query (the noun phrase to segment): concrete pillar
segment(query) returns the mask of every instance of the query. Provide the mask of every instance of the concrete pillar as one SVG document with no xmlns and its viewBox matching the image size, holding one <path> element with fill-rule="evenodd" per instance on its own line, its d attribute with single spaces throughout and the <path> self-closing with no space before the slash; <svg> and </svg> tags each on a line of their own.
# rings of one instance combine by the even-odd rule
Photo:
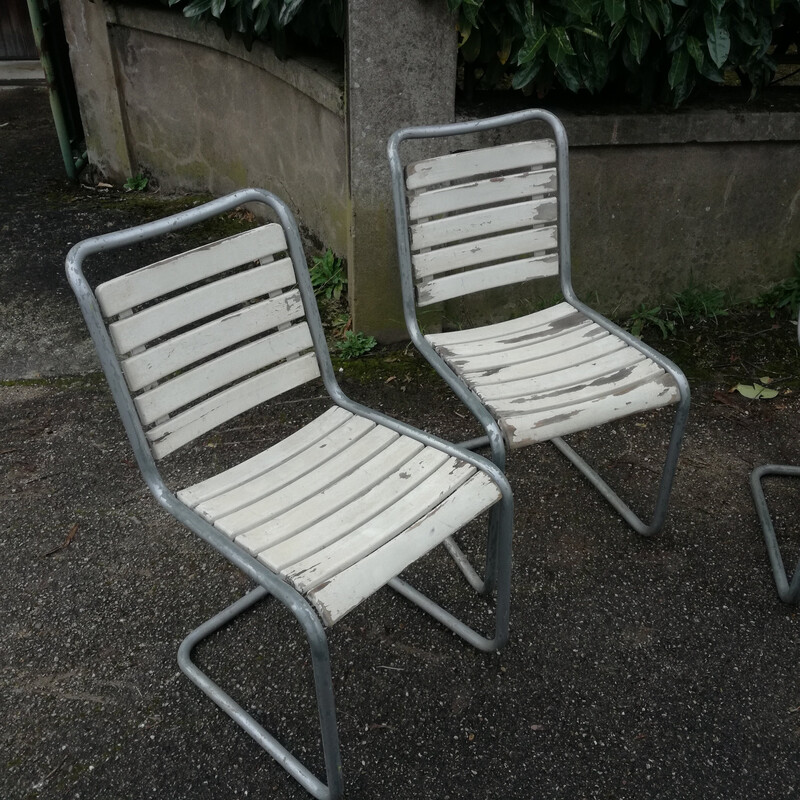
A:
<svg viewBox="0 0 800 800">
<path fill-rule="evenodd" d="M 348 0 L 348 46 L 346 83 L 351 211 L 348 255 L 350 295 L 354 329 L 373 334 L 385 342 L 406 337 L 401 305 L 386 143 L 392 132 L 402 126 L 448 122 L 454 118 L 457 38 L 453 19 L 442 0 Z"/>
<path fill-rule="evenodd" d="M 134 173 L 128 145 L 123 113 L 121 106 L 122 97 L 118 89 L 111 45 L 109 41 L 108 14 L 109 6 L 102 2 L 88 2 L 84 0 L 61 0 L 62 13 L 87 147 L 89 161 L 102 175 L 115 182 L 122 183 Z"/>
</svg>

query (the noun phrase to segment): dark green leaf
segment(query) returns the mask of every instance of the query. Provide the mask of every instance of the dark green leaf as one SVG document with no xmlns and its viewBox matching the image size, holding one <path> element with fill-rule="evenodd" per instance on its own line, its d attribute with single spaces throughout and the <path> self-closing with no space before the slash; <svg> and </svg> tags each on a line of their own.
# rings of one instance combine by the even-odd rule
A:
<svg viewBox="0 0 800 800">
<path fill-rule="evenodd" d="M 185 17 L 192 17 L 199 16 L 211 10 L 212 0 L 193 0 L 184 8 L 183 13 Z"/>
<path fill-rule="evenodd" d="M 512 80 L 512 87 L 515 89 L 523 89 L 531 83 L 538 73 L 542 63 L 538 60 L 534 60 L 525 64 L 521 69 L 514 73 Z"/>
<path fill-rule="evenodd" d="M 642 5 L 642 0 L 627 0 L 627 5 L 630 15 L 638 22 L 643 22 L 644 19 Z"/>
<path fill-rule="evenodd" d="M 686 48 L 694 61 L 698 70 L 701 70 L 705 59 L 705 54 L 699 40 L 693 36 L 688 36 L 686 42 Z"/>
<path fill-rule="evenodd" d="M 628 45 L 631 56 L 635 59 L 636 63 L 640 64 L 648 45 L 651 33 L 649 28 L 644 23 L 631 18 L 627 24 L 625 29 L 628 36 Z"/>
<path fill-rule="evenodd" d="M 687 48 L 682 48 L 674 52 L 668 75 L 668 81 L 670 88 L 674 89 L 678 86 L 684 84 L 686 81 L 689 66 L 690 56 Z"/>
<path fill-rule="evenodd" d="M 731 45 L 730 35 L 727 25 L 727 18 L 722 15 L 709 11 L 704 14 L 704 19 L 707 36 L 707 47 L 712 60 L 720 69 L 727 60 Z"/>
<path fill-rule="evenodd" d="M 279 25 L 286 27 L 297 14 L 305 0 L 285 0 L 279 14 L 278 21 Z"/>
<path fill-rule="evenodd" d="M 555 27 L 550 30 L 547 43 L 548 49 L 548 54 L 553 64 L 557 67 L 568 56 L 574 56 L 575 52 L 571 44 L 566 30 L 562 27 Z"/>
<path fill-rule="evenodd" d="M 212 0 L 211 12 L 214 17 L 219 18 L 226 5 L 226 0 Z"/>
<path fill-rule="evenodd" d="M 563 0 L 563 4 L 565 8 L 580 19 L 583 23 L 590 23 L 592 19 L 592 10 L 591 3 L 584 0 Z"/>
<path fill-rule="evenodd" d="M 560 63 L 555 66 L 558 74 L 567 89 L 575 93 L 579 91 L 581 84 L 579 72 L 577 68 L 577 64 L 575 56 L 563 58 Z"/>
<path fill-rule="evenodd" d="M 468 36 L 461 46 L 460 51 L 464 59 L 467 63 L 471 63 L 477 60 L 481 50 L 481 32 L 478 28 L 473 28 Z"/>
<path fill-rule="evenodd" d="M 624 17 L 626 12 L 625 5 L 625 0 L 604 0 L 605 11 L 612 25 L 614 25 L 621 21 Z"/>
<path fill-rule="evenodd" d="M 526 40 L 523 46 L 519 51 L 517 57 L 517 62 L 520 66 L 529 63 L 536 55 L 546 43 L 548 38 L 548 34 L 545 30 L 537 38 L 532 40 Z"/>
</svg>

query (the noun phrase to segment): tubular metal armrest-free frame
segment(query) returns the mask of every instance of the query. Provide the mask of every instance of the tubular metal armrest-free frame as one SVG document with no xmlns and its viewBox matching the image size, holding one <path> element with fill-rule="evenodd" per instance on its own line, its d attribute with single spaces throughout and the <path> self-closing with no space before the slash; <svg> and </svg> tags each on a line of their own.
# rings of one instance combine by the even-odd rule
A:
<svg viewBox="0 0 800 800">
<path fill-rule="evenodd" d="M 787 573 L 778 544 L 773 522 L 770 514 L 763 487 L 763 479 L 770 476 L 785 477 L 800 477 L 800 466 L 766 464 L 758 467 L 751 473 L 750 484 L 754 502 L 762 529 L 769 559 L 779 597 L 785 603 L 800 603 L 800 557 L 791 577 Z M 800 344 L 800 317 L 798 323 L 798 341 Z"/>
<path fill-rule="evenodd" d="M 508 639 L 513 500 L 504 474 L 490 461 L 350 400 L 339 387 L 330 358 L 296 224 L 284 202 L 268 192 L 251 188 L 147 225 L 89 239 L 73 247 L 67 258 L 67 274 L 90 331 L 144 479 L 160 505 L 251 579 L 256 588 L 192 632 L 180 647 L 178 659 L 181 670 L 246 731 L 311 794 L 318 798 L 340 798 L 343 787 L 328 643 L 325 629 L 383 585 L 389 585 L 478 649 L 493 652 Z M 195 645 L 267 596 L 288 608 L 304 630 L 311 654 L 326 777 L 321 781 L 190 659 Z M 326 412 L 274 446 L 233 467 L 175 493 L 164 483 L 156 461 L 233 417 L 319 375 L 333 404 Z M 493 519 L 498 580 L 494 631 L 487 636 L 480 634 L 397 577 L 401 571 L 489 507 Z M 278 221 L 151 264 L 92 288 L 84 276 L 83 261 L 94 254 L 130 246 L 218 216 L 245 203 L 264 205 Z"/>
<path fill-rule="evenodd" d="M 551 112 L 534 109 L 476 121 L 402 129 L 389 138 L 388 152 L 393 184 L 398 253 L 405 319 L 411 340 L 486 431 L 485 435 L 461 444 L 470 449 L 489 445 L 493 463 L 505 470 L 506 449 L 549 440 L 583 473 L 633 529 L 647 537 L 661 530 L 664 522 L 690 402 L 689 382 L 675 364 L 580 301 L 572 287 L 569 227 L 568 143 L 563 126 Z M 562 437 L 633 412 L 674 403 L 677 407 L 652 519 L 643 521 Z M 417 317 L 417 307 L 494 287 L 558 274 L 564 302 L 558 306 L 504 323 L 450 333 L 423 335 Z M 554 139 L 464 150 L 460 137 L 449 154 L 404 165 L 400 150 L 405 141 L 458 137 L 536 121 L 550 126 Z M 533 363 L 548 364 L 548 340 L 557 345 L 551 360 L 566 361 L 538 371 Z M 569 356 L 580 353 L 588 340 L 600 355 L 578 356 L 573 366 Z M 569 390 L 576 398 L 561 414 L 559 394 Z M 631 409 L 614 398 L 629 392 Z M 603 372 L 597 366 L 604 358 L 611 365 Z M 603 396 L 600 387 L 605 381 L 610 387 Z M 545 408 L 537 417 L 537 402 Z M 563 381 L 563 386 L 553 383 L 554 376 Z"/>
</svg>

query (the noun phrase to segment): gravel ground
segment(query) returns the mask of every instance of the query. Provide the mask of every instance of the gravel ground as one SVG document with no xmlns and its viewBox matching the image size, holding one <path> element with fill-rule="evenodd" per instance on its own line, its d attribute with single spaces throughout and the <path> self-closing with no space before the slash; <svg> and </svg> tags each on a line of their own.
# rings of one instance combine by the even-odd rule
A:
<svg viewBox="0 0 800 800">
<path fill-rule="evenodd" d="M 468 647 L 386 589 L 336 624 L 330 639 L 348 798 L 662 798 L 800 798 L 800 687 L 797 680 L 800 626 L 797 610 L 777 600 L 747 484 L 748 472 L 758 463 L 800 461 L 800 404 L 795 393 L 757 404 L 727 393 L 727 379 L 713 373 L 693 382 L 694 402 L 665 531 L 648 541 L 632 533 L 551 447 L 513 452 L 508 467 L 517 500 L 511 643 L 499 654 L 483 655 Z M 247 590 L 247 582 L 156 508 L 139 477 L 104 382 L 94 372 L 93 357 L 61 267 L 68 245 L 86 235 L 135 222 L 153 212 L 123 197 L 66 185 L 41 89 L 0 89 L 0 228 L 4 237 L 0 261 L 0 553 L 0 712 L 4 718 L 0 796 L 11 798 L 301 798 L 307 795 L 179 673 L 174 654 L 186 632 Z M 267 603 L 200 650 L 200 659 L 294 749 L 320 768 L 307 658 L 291 619 Z M 455 439 L 475 434 L 459 408 L 417 361 L 399 353 L 370 360 L 367 367 L 344 366 L 343 385 L 354 397 Z M 639 509 L 649 508 L 671 416 L 657 411 L 576 438 L 576 444 Z M 323 407 L 318 386 L 286 397 L 268 414 L 251 414 L 194 454 L 204 468 L 227 463 L 276 438 Z M 448 560 L 435 553 L 417 568 L 417 581 L 480 624 L 489 618 L 485 604 L 470 597 Z M 768 487 L 788 563 L 797 559 L 798 484 L 774 481 Z M 190 463 L 190 454 L 173 465 L 176 474 Z"/>
</svg>

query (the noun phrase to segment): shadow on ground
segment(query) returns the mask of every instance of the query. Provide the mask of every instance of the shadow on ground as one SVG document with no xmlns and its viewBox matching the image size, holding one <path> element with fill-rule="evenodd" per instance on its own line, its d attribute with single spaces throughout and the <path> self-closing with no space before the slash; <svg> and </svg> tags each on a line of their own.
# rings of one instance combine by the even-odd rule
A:
<svg viewBox="0 0 800 800">
<path fill-rule="evenodd" d="M 549 446 L 512 453 L 508 467 L 517 498 L 512 642 L 495 656 L 475 652 L 386 589 L 342 620 L 331 633 L 335 679 L 348 798 L 692 798 L 795 798 L 799 796 L 800 694 L 796 676 L 800 637 L 798 611 L 777 601 L 747 485 L 748 473 L 759 462 L 800 462 L 800 402 L 794 393 L 756 404 L 731 395 L 728 372 L 715 370 L 693 381 L 694 403 L 665 531 L 652 541 L 635 536 Z M 3 649 L 0 655 L 0 712 L 3 716 L 1 796 L 11 798 L 159 798 L 306 797 L 290 779 L 178 672 L 174 653 L 187 631 L 248 589 L 246 581 L 157 510 L 140 479 L 104 383 L 95 373 L 81 321 L 61 275 L 67 245 L 86 235 L 135 222 L 149 213 L 120 196 L 65 185 L 44 97 L 37 89 L 0 90 L 0 159 L 6 191 L 0 201 L 2 322 L 0 406 L 0 527 Z M 199 653 L 213 674 L 225 675 L 235 694 L 319 769 L 307 659 L 292 622 L 268 603 Z M 454 439 L 475 433 L 463 413 L 417 361 L 399 352 L 342 368 L 343 385 L 354 397 Z M 658 412 L 575 438 L 577 444 L 641 510 L 651 503 L 671 414 Z M 239 458 L 323 409 L 315 387 L 283 398 L 270 413 L 251 414 L 199 449 L 205 467 Z M 454 608 L 470 608 L 477 623 L 489 616 L 469 596 L 448 560 L 433 554 L 416 577 Z M 776 480 L 767 486 L 789 562 L 796 560 L 800 486 Z M 739 360 L 747 362 L 748 343 L 737 340 Z M 791 337 L 789 324 L 768 334 Z M 796 375 L 796 362 L 774 367 Z"/>
</svg>

